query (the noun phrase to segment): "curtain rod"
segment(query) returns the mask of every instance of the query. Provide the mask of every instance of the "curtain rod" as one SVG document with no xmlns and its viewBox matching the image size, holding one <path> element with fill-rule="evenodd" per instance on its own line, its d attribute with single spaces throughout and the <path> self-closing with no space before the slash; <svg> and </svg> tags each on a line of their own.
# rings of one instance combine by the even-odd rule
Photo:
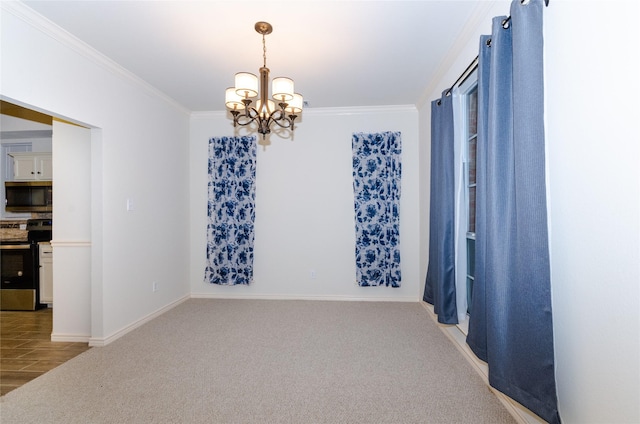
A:
<svg viewBox="0 0 640 424">
<path fill-rule="evenodd" d="M 453 90 L 457 85 L 465 80 L 478 66 L 479 56 L 476 56 L 473 60 L 463 72 L 456 80 L 449 89 L 446 89 L 445 96 L 450 96 Z M 439 106 L 441 103 L 441 99 L 438 99 L 436 103 Z"/>
<path fill-rule="evenodd" d="M 478 66 L 479 56 L 476 56 L 473 60 L 447 91 L 446 90 L 446 95 L 449 96 L 454 88 L 460 83 L 464 81 Z"/>
<path fill-rule="evenodd" d="M 453 90 L 457 85 L 465 80 L 478 66 L 479 56 L 476 56 L 470 64 L 456 80 L 446 92 L 445 96 L 449 96 Z M 510 15 L 502 21 L 502 26 L 506 28 L 510 21 L 511 17 Z M 531 0 L 520 0 L 520 4 L 526 4 Z M 548 7 L 550 0 L 544 0 L 545 6 Z M 438 100 L 437 104 L 440 105 L 440 100 Z"/>
</svg>

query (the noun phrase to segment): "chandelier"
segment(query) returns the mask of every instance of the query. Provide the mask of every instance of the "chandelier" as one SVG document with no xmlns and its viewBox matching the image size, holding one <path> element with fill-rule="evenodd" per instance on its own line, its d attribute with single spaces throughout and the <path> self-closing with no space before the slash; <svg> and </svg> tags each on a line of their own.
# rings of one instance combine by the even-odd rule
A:
<svg viewBox="0 0 640 424">
<path fill-rule="evenodd" d="M 294 92 L 294 83 L 292 79 L 285 77 L 274 78 L 272 82 L 272 96 L 275 101 L 268 99 L 269 79 L 269 70 L 266 66 L 266 50 L 265 35 L 270 34 L 273 29 L 270 23 L 264 22 L 257 22 L 254 27 L 257 32 L 262 35 L 263 53 L 263 66 L 259 69 L 260 77 L 248 72 L 240 72 L 235 75 L 235 87 L 227 88 L 225 94 L 225 103 L 233 117 L 234 128 L 238 125 L 243 126 L 256 122 L 258 132 L 264 137 L 271 132 L 271 128 L 274 124 L 282 128 L 294 130 L 294 122 L 303 107 L 303 96 Z M 254 97 L 258 97 L 255 106 L 252 105 Z"/>
</svg>

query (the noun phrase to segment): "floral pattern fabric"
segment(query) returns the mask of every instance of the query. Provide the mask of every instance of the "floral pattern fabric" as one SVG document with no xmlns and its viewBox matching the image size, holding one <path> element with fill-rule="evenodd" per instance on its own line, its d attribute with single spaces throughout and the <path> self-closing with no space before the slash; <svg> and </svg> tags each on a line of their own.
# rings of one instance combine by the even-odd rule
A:
<svg viewBox="0 0 640 424">
<path fill-rule="evenodd" d="M 384 132 L 374 134 L 354 133 L 352 139 L 353 163 L 353 179 L 356 233 L 356 275 L 358 286 L 385 286 L 400 287 L 401 281 L 399 232 L 399 208 L 401 185 L 401 141 L 400 132 Z"/>
<path fill-rule="evenodd" d="M 255 207 L 256 143 L 255 136 L 245 136 L 241 137 L 217 137 L 209 139 L 208 186 L 208 214 L 205 280 L 209 283 L 223 285 L 250 284 L 253 279 L 253 262 Z"/>
</svg>

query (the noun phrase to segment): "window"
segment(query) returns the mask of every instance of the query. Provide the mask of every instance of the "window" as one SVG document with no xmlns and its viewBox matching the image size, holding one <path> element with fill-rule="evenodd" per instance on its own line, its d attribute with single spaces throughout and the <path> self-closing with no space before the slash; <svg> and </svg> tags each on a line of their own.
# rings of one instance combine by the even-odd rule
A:
<svg viewBox="0 0 640 424">
<path fill-rule="evenodd" d="M 478 127 L 478 96 L 477 71 L 473 70 L 466 77 L 463 82 L 455 87 L 452 92 L 454 138 L 453 143 L 454 156 L 453 160 L 455 214 L 454 218 L 455 260 L 455 302 L 458 326 L 463 333 L 467 334 L 467 329 L 475 278 L 476 216 L 476 166 Z"/>
<path fill-rule="evenodd" d="M 478 118 L 478 104 L 477 71 L 473 71 L 454 91 L 454 118 L 456 146 L 457 154 L 456 175 L 456 235 L 457 245 L 461 247 L 456 254 L 456 278 L 457 302 L 459 309 L 458 319 L 461 323 L 465 321 L 464 316 L 471 313 L 470 308 L 475 276 L 476 205 L 476 165 Z"/>
<path fill-rule="evenodd" d="M 466 237 L 467 263 L 467 305 L 471 305 L 471 298 L 473 291 L 473 286 L 475 275 L 475 261 L 476 201 L 476 165 L 477 143 L 477 80 L 465 95 L 465 103 L 467 127 L 464 160 L 466 190 L 465 189 L 467 226 Z M 469 306 L 466 312 L 470 313 Z"/>
</svg>

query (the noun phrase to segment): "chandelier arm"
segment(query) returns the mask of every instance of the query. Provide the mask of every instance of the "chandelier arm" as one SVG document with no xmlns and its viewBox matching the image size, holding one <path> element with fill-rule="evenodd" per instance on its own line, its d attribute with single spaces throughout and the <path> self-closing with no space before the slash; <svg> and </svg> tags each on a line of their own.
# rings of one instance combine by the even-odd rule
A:
<svg viewBox="0 0 640 424">
<path fill-rule="evenodd" d="M 277 122 L 278 121 L 285 119 L 287 117 L 285 112 L 284 109 L 277 109 L 272 113 L 270 117 L 272 120 Z"/>
<path fill-rule="evenodd" d="M 242 98 L 242 103 L 243 103 L 245 107 L 245 111 L 244 116 L 248 117 L 250 115 L 249 113 L 250 109 L 253 109 L 250 106 L 252 102 L 250 99 L 246 98 L 244 98 L 243 100 Z"/>
<path fill-rule="evenodd" d="M 236 124 L 242 126 L 246 126 L 250 124 L 255 121 L 255 118 L 252 119 L 245 122 L 241 122 L 240 119 L 243 117 L 239 117 L 239 119 L 234 120 L 234 127 Z"/>
<path fill-rule="evenodd" d="M 276 112 L 280 112 L 280 118 L 277 119 L 282 119 L 287 116 L 286 107 L 287 109 L 288 103 L 284 102 L 280 102 L 282 103 L 278 103 L 278 106 L 281 108 Z"/>
<path fill-rule="evenodd" d="M 270 118 L 270 120 L 282 128 L 292 128 L 293 130 L 293 121 L 288 117 L 284 117 L 279 119 Z"/>
<path fill-rule="evenodd" d="M 237 124 L 243 126 L 248 125 L 255 121 L 260 119 L 259 113 L 257 112 L 255 108 L 246 108 L 244 114 L 240 114 L 238 113 L 234 114 L 234 125 Z"/>
</svg>

